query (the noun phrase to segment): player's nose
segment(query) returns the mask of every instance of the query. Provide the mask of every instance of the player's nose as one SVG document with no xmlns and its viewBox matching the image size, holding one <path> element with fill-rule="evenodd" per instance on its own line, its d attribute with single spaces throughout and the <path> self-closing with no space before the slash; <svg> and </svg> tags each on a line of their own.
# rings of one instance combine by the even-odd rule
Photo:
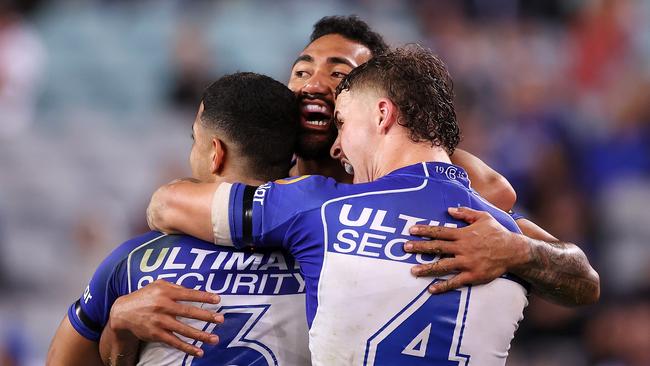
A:
<svg viewBox="0 0 650 366">
<path fill-rule="evenodd" d="M 330 154 L 333 159 L 339 160 L 343 157 L 343 153 L 340 142 L 340 134 L 339 134 L 333 144 L 330 150 Z"/>
<path fill-rule="evenodd" d="M 317 73 L 307 80 L 305 84 L 302 89 L 302 92 L 306 94 L 323 94 L 325 95 L 333 93 L 331 88 L 321 75 Z"/>
</svg>

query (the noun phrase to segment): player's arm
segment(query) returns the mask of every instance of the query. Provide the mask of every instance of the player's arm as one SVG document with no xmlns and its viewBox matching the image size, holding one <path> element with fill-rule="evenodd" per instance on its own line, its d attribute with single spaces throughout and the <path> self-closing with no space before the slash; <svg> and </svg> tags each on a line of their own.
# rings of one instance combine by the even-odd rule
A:
<svg viewBox="0 0 650 366">
<path fill-rule="evenodd" d="M 332 186 L 336 184 L 333 180 L 315 176 L 305 176 L 290 180 L 280 180 L 263 184 L 258 187 L 237 183 L 203 183 L 189 179 L 178 180 L 161 187 L 153 195 L 147 211 L 148 221 L 151 228 L 159 231 L 176 233 L 181 232 L 222 246 L 278 248 L 286 245 L 284 238 L 296 216 L 307 207 L 323 204 L 317 199 L 311 198 L 308 192 L 312 192 L 317 187 Z M 300 205 L 291 203 L 300 201 Z"/>
<path fill-rule="evenodd" d="M 73 327 L 67 315 L 66 315 L 61 322 L 51 343 L 48 351 L 46 364 L 53 366 L 61 365 L 64 366 L 72 366 L 76 365 L 83 366 L 102 366 L 102 361 L 99 355 L 98 344 L 80 335 Z"/>
<path fill-rule="evenodd" d="M 202 183 L 190 178 L 185 178 L 174 181 L 159 188 L 153 195 L 147 210 L 147 220 L 151 229 L 169 233 L 184 233 L 214 243 L 214 235 L 211 214 L 213 196 L 219 187 L 221 183 Z"/>
<path fill-rule="evenodd" d="M 482 161 L 482 160 L 468 152 L 457 148 L 451 158 L 452 163 L 460 166 L 465 169 L 471 181 L 473 189 L 495 206 L 507 212 L 512 209 L 516 201 L 516 192 L 507 179 Z"/>
<path fill-rule="evenodd" d="M 53 339 L 49 349 L 47 363 L 51 365 L 101 365 L 98 342 L 104 323 L 103 319 L 115 298 L 120 294 L 115 279 L 119 278 L 116 268 L 123 257 L 124 251 L 129 249 L 125 243 L 113 251 L 99 266 L 81 297 L 70 306 Z"/>
<path fill-rule="evenodd" d="M 510 271 L 531 283 L 533 292 L 548 300 L 562 305 L 571 306 L 583 305 L 595 303 L 600 298 L 600 279 L 598 274 L 590 264 L 584 252 L 574 243 L 562 242 L 531 221 L 522 218 L 515 221 L 524 235 L 515 235 L 513 240 L 521 242 L 527 253 L 523 264 L 511 267 Z"/>
<path fill-rule="evenodd" d="M 197 357 L 202 357 L 203 352 L 199 347 L 181 340 L 177 334 L 208 344 L 215 344 L 219 341 L 216 335 L 197 329 L 178 320 L 178 316 L 210 323 L 223 324 L 224 316 L 184 302 L 215 304 L 219 303 L 220 299 L 219 295 L 187 288 L 162 280 L 157 280 L 140 289 L 117 299 L 111 308 L 108 323 L 101 336 L 100 347 L 102 359 L 106 362 L 110 356 L 113 362 L 118 361 L 128 364 L 134 354 L 137 355 L 139 341 L 164 343 L 179 350 Z"/>
<path fill-rule="evenodd" d="M 447 280 L 438 282 L 430 287 L 430 291 L 435 293 L 448 291 L 465 285 L 487 283 L 507 272 L 516 274 L 531 284 L 533 292 L 553 302 L 568 306 L 584 305 L 596 302 L 600 295 L 600 282 L 598 274 L 591 266 L 584 252 L 576 244 L 560 242 L 551 235 L 528 220 L 522 219 L 516 221 L 525 235 L 510 232 L 492 217 L 489 213 L 463 207 L 458 209 L 450 208 L 449 212 L 452 217 L 467 222 L 471 225 L 461 228 L 432 227 L 418 225 L 411 228 L 411 234 L 434 239 L 429 241 L 410 241 L 405 244 L 405 250 L 409 252 L 440 254 L 452 254 L 454 258 L 444 258 L 434 263 L 415 266 L 411 271 L 417 276 L 441 276 L 456 272 L 460 273 Z"/>
<path fill-rule="evenodd" d="M 112 328 L 110 318 L 106 327 L 105 327 L 100 340 L 99 349 L 102 361 L 105 365 L 112 366 L 133 366 L 137 363 L 139 355 L 140 341 L 131 333 L 127 331 L 116 331 Z"/>
</svg>

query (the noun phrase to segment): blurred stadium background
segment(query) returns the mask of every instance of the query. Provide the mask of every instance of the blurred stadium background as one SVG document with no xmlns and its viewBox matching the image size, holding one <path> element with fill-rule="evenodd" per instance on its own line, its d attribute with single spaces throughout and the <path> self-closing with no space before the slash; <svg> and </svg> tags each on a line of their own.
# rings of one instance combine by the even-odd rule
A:
<svg viewBox="0 0 650 366">
<path fill-rule="evenodd" d="M 220 75 L 238 70 L 262 72 L 286 82 L 292 61 L 306 43 L 313 22 L 325 15 L 358 13 L 394 45 L 418 41 L 440 54 L 450 67 L 457 92 L 457 110 L 465 138 L 461 146 L 483 158 L 511 181 L 518 193 L 518 209 L 560 238 L 580 244 L 602 278 L 602 299 L 598 305 L 576 309 L 562 308 L 533 298 L 512 347 L 509 365 L 650 365 L 650 91 L 650 1 L 615 0 L 317 1 L 158 1 L 80 0 L 74 1 L 0 0 L 0 365 L 43 365 L 47 346 L 68 305 L 79 296 L 97 264 L 113 246 L 145 230 L 144 209 L 154 187 L 173 178 L 189 175 L 190 128 L 202 89 Z"/>
</svg>

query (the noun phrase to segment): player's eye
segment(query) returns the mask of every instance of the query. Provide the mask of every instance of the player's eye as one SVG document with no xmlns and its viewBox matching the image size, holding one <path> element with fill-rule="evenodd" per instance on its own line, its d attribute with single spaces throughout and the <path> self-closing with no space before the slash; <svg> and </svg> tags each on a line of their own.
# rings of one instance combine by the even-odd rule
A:
<svg viewBox="0 0 650 366">
<path fill-rule="evenodd" d="M 195 141 L 194 133 L 191 133 L 190 136 L 193 142 Z"/>
<path fill-rule="evenodd" d="M 332 75 L 332 77 L 336 78 L 340 78 L 341 79 L 348 75 L 347 74 L 342 72 L 333 72 Z"/>
<path fill-rule="evenodd" d="M 296 70 L 294 73 L 295 76 L 299 78 L 307 77 L 308 75 L 309 74 L 305 71 L 301 70 Z"/>
</svg>

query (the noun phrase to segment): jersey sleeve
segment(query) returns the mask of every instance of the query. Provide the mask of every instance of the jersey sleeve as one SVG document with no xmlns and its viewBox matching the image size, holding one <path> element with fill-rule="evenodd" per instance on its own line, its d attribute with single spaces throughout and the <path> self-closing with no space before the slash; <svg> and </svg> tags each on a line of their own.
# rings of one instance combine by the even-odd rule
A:
<svg viewBox="0 0 650 366">
<path fill-rule="evenodd" d="M 249 247 L 282 248 L 289 249 L 290 243 L 286 239 L 292 231 L 296 229 L 296 223 L 301 216 L 310 210 L 318 210 L 328 197 L 333 196 L 337 189 L 337 183 L 332 179 L 319 176 L 303 176 L 291 179 L 283 179 L 267 183 L 258 187 L 254 187 L 241 184 L 233 184 L 229 198 L 229 226 L 232 243 L 237 248 Z"/>
<path fill-rule="evenodd" d="M 525 219 L 526 217 L 526 216 L 518 212 L 516 212 L 512 210 L 511 210 L 508 212 L 512 219 L 516 221 L 520 219 Z"/>
<path fill-rule="evenodd" d="M 128 293 L 128 284 L 126 262 L 129 253 L 137 246 L 162 234 L 152 232 L 138 238 L 125 242 L 117 248 L 100 264 L 80 298 L 71 305 L 68 310 L 68 317 L 75 330 L 84 337 L 92 341 L 99 341 L 102 331 L 108 320 L 111 307 L 118 297 Z"/>
</svg>

